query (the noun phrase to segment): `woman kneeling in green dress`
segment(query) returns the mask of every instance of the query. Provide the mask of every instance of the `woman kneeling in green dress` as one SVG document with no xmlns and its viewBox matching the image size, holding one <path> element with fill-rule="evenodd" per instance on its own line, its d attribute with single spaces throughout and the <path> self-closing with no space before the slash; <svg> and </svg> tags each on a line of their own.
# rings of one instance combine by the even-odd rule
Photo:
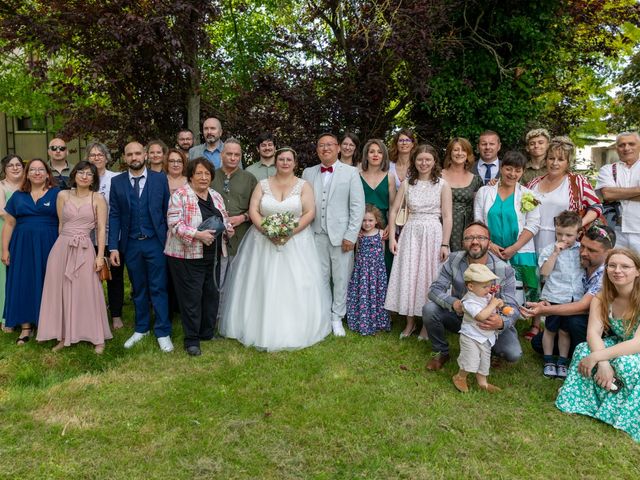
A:
<svg viewBox="0 0 640 480">
<path fill-rule="evenodd" d="M 611 250 L 607 257 L 602 290 L 591 302 L 586 342 L 576 347 L 568 375 L 556 400 L 556 406 L 563 412 L 587 415 L 602 421 L 628 433 L 636 442 L 640 442 L 640 317 L 640 256 L 632 250 L 620 248 Z M 603 332 L 608 336 L 602 339 Z"/>
</svg>

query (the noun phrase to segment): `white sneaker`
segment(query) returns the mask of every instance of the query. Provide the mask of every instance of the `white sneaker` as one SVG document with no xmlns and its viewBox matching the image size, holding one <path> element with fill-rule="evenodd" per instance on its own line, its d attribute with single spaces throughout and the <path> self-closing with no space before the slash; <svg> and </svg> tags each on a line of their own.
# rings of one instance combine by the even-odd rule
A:
<svg viewBox="0 0 640 480">
<path fill-rule="evenodd" d="M 332 326 L 333 334 L 336 336 L 340 337 L 344 337 L 346 334 L 342 324 L 342 320 L 333 320 L 332 322 Z"/>
<path fill-rule="evenodd" d="M 124 344 L 124 348 L 129 349 L 139 342 L 146 336 L 150 333 L 149 332 L 141 333 L 135 332 Z"/>
<path fill-rule="evenodd" d="M 161 350 L 164 352 L 172 352 L 174 349 L 171 339 L 168 335 L 164 337 L 158 337 L 157 340 Z"/>
</svg>

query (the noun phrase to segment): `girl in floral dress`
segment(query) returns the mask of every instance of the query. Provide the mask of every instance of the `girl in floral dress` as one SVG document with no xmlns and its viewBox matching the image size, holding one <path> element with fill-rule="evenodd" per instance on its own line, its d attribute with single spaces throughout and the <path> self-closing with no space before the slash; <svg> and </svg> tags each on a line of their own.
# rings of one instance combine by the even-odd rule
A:
<svg viewBox="0 0 640 480">
<path fill-rule="evenodd" d="M 640 442 L 640 354 L 640 256 L 632 250 L 621 248 L 611 250 L 606 259 L 606 274 L 603 278 L 602 291 L 592 300 L 587 331 L 587 341 L 578 345 L 575 350 L 569 372 L 557 398 L 556 405 L 563 412 L 591 416 L 629 434 L 635 442 Z M 608 335 L 602 338 L 604 332 Z"/>
<path fill-rule="evenodd" d="M 362 335 L 371 335 L 383 330 L 390 331 L 390 318 L 384 307 L 387 285 L 387 277 L 384 258 L 384 245 L 381 231 L 384 227 L 384 221 L 381 211 L 371 204 L 367 204 L 361 230 L 356 249 L 355 264 L 348 288 L 347 305 L 347 324 L 349 329 Z"/>
</svg>

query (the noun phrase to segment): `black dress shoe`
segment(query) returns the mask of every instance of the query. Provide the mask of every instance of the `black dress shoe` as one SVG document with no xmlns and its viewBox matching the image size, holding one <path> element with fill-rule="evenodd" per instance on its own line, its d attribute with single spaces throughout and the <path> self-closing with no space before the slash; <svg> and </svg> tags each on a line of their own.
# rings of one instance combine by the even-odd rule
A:
<svg viewBox="0 0 640 480">
<path fill-rule="evenodd" d="M 196 346 L 190 346 L 185 348 L 188 355 L 193 356 L 199 356 L 201 355 L 201 351 L 200 347 Z"/>
</svg>

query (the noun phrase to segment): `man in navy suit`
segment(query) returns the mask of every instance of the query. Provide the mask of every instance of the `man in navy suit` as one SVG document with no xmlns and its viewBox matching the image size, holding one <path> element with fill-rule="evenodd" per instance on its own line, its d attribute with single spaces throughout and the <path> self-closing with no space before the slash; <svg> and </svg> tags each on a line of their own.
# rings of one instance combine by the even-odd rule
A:
<svg viewBox="0 0 640 480">
<path fill-rule="evenodd" d="M 480 135 L 478 143 L 478 149 L 480 156 L 478 160 L 473 166 L 471 170 L 474 174 L 478 175 L 483 179 L 485 186 L 492 180 L 499 178 L 499 173 L 500 163 L 498 158 L 498 154 L 501 148 L 500 136 L 495 132 L 490 130 L 486 130 Z"/>
<path fill-rule="evenodd" d="M 146 169 L 144 148 L 142 144 L 134 141 L 125 146 L 124 155 L 129 170 L 112 179 L 109 200 L 109 245 L 118 247 L 110 252 L 110 261 L 118 267 L 123 259 L 127 267 L 134 295 L 135 319 L 135 332 L 124 344 L 125 348 L 131 348 L 149 333 L 151 320 L 149 297 L 155 313 L 155 321 L 154 332 L 161 350 L 169 353 L 174 349 L 170 338 L 171 330 L 167 291 L 167 271 L 166 260 L 163 252 L 167 233 L 167 225 L 166 218 L 170 194 L 167 179 L 164 174 Z"/>
</svg>

